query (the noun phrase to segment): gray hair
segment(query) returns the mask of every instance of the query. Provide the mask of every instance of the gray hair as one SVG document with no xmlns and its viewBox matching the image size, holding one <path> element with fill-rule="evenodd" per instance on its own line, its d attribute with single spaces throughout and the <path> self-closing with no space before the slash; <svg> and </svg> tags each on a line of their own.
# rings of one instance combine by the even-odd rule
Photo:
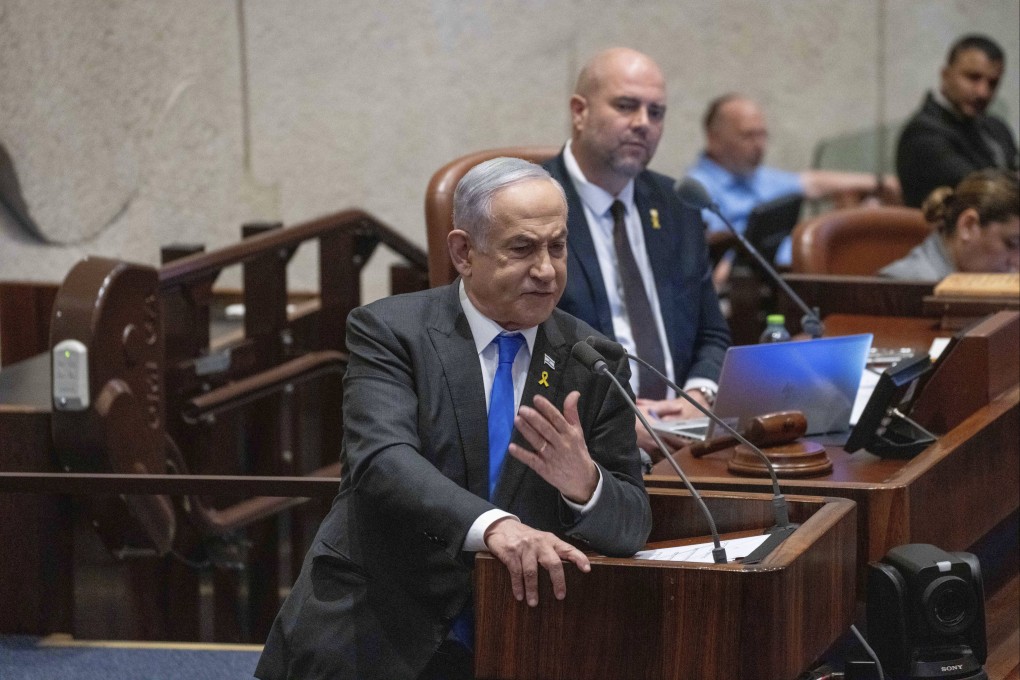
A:
<svg viewBox="0 0 1020 680">
<path fill-rule="evenodd" d="M 557 189 L 566 205 L 566 198 L 563 189 L 544 168 L 528 161 L 510 157 L 499 157 L 481 163 L 470 169 L 462 178 L 455 189 L 453 215 L 454 228 L 467 232 L 478 247 L 483 248 L 487 246 L 488 233 L 492 224 L 492 201 L 498 192 L 513 185 L 534 180 L 549 180 Z"/>
</svg>

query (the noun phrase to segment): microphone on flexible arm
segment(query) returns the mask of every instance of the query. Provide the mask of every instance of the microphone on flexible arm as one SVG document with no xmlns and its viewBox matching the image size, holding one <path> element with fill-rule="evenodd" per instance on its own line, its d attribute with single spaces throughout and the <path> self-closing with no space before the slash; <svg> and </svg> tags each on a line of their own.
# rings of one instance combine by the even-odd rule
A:
<svg viewBox="0 0 1020 680">
<path fill-rule="evenodd" d="M 606 376 L 610 379 L 631 409 L 651 436 L 664 456 L 668 459 L 708 521 L 714 545 L 712 552 L 714 562 L 722 564 L 727 562 L 726 552 L 721 543 L 714 519 L 708 509 L 702 498 L 686 476 L 658 435 L 651 427 L 642 413 L 636 406 L 627 391 L 608 367 L 605 358 L 594 348 L 589 344 L 583 341 L 579 341 L 572 346 L 571 353 L 582 365 L 596 374 Z"/>
<path fill-rule="evenodd" d="M 625 357 L 635 360 L 655 372 L 682 398 L 690 403 L 713 422 L 720 426 L 764 461 L 772 481 L 773 493 L 772 503 L 776 526 L 766 532 L 777 538 L 773 543 L 772 539 L 757 550 L 769 550 L 783 540 L 796 529 L 797 525 L 790 522 L 787 502 L 781 491 L 773 464 L 763 452 L 723 420 L 695 400 L 666 376 L 642 359 L 625 351 L 621 344 L 596 336 L 590 336 L 584 341 L 599 353 L 614 359 Z M 671 454 L 666 457 L 672 461 L 674 469 L 679 469 Z M 686 478 L 682 476 L 686 483 Z"/>
<path fill-rule="evenodd" d="M 775 269 L 742 234 L 737 231 L 732 224 L 722 213 L 717 203 L 713 201 L 704 186 L 695 179 L 688 177 L 678 181 L 673 187 L 681 202 L 688 207 L 700 210 L 708 210 L 720 218 L 729 230 L 737 239 L 745 250 L 752 256 L 774 282 L 778 284 L 782 289 L 805 314 L 801 319 L 801 330 L 813 338 L 820 338 L 824 332 L 824 325 L 820 318 L 818 310 L 809 308 L 801 297 L 797 295 Z"/>
</svg>

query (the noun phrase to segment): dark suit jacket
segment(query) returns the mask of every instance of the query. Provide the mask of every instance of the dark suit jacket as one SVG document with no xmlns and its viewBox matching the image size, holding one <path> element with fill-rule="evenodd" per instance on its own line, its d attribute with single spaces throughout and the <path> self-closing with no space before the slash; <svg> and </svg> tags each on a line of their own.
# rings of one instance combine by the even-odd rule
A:
<svg viewBox="0 0 1020 680">
<path fill-rule="evenodd" d="M 720 310 L 718 299 L 713 285 L 703 223 L 698 212 L 682 205 L 673 190 L 673 182 L 669 177 L 646 170 L 635 178 L 635 203 L 641 217 L 646 247 L 654 274 L 664 325 L 672 356 L 676 381 L 681 385 L 690 377 L 703 377 L 717 382 L 725 352 L 730 344 L 729 328 Z M 585 321 L 610 338 L 615 338 L 609 304 L 591 233 L 580 198 L 571 180 L 562 153 L 545 163 L 545 167 L 564 188 L 568 202 L 568 277 L 565 292 L 559 304 L 560 308 Z M 650 212 L 658 210 L 659 229 L 651 223 Z"/>
<path fill-rule="evenodd" d="M 972 172 L 988 168 L 1003 167 L 1014 170 L 1018 169 L 1018 154 L 1017 145 L 1009 128 L 1004 122 L 992 116 L 983 115 L 969 121 L 960 120 L 947 111 L 934 100 L 932 94 L 928 93 L 921 108 L 907 123 L 900 136 L 897 149 L 896 165 L 905 205 L 918 208 L 933 190 L 942 186 L 955 187 L 964 177 Z M 994 155 L 982 135 L 990 137 L 1001 148 L 1006 166 L 996 164 Z"/>
<path fill-rule="evenodd" d="M 569 391 L 580 390 L 579 411 L 591 454 L 603 473 L 602 497 L 591 511 L 579 519 L 552 486 L 508 454 L 492 503 L 488 502 L 487 418 L 482 376 L 470 329 L 458 298 L 458 282 L 442 288 L 384 299 L 351 312 L 346 330 L 351 359 L 344 380 L 344 435 L 340 492 L 318 532 L 295 585 L 272 628 L 256 673 L 261 679 L 415 679 L 446 635 L 470 594 L 472 557 L 461 550 L 467 531 L 479 515 L 498 506 L 518 516 L 527 525 L 556 533 L 581 547 L 612 555 L 630 555 L 643 546 L 651 527 L 650 507 L 643 485 L 631 413 L 605 377 L 597 377 L 569 357 L 572 344 L 594 332 L 589 326 L 558 310 L 539 328 L 522 402 L 529 403 L 540 392 L 560 408 Z M 630 377 L 626 361 L 614 369 L 623 382 Z M 546 372 L 548 388 L 538 384 Z M 515 430 L 513 440 L 527 445 Z"/>
</svg>

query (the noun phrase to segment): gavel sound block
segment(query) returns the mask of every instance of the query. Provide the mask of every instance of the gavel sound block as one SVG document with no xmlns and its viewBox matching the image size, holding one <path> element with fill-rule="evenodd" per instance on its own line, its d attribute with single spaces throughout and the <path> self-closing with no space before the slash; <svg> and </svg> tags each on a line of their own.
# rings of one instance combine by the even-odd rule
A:
<svg viewBox="0 0 1020 680">
<path fill-rule="evenodd" d="M 772 464 L 778 477 L 805 477 L 823 475 L 831 471 L 832 465 L 823 447 L 815 442 L 801 440 L 807 429 L 806 417 L 800 411 L 787 411 L 755 417 L 742 434 L 747 440 L 759 447 Z M 732 474 L 744 476 L 769 476 L 768 467 L 749 447 L 728 435 L 703 442 L 698 442 L 687 447 L 692 457 L 698 457 L 734 446 L 733 455 L 727 466 Z"/>
</svg>

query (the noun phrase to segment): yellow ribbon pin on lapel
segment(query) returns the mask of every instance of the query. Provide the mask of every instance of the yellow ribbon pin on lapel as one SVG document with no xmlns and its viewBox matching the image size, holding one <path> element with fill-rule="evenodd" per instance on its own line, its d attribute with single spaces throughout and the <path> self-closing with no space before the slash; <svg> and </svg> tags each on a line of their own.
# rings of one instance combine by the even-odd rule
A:
<svg viewBox="0 0 1020 680">
<path fill-rule="evenodd" d="M 657 209 L 652 208 L 649 212 L 652 228 L 657 230 L 661 228 L 661 224 L 659 218 L 659 213 Z"/>
<path fill-rule="evenodd" d="M 548 378 L 549 375 L 547 371 L 543 371 L 539 380 L 539 384 L 547 388 L 549 387 Z"/>
</svg>

